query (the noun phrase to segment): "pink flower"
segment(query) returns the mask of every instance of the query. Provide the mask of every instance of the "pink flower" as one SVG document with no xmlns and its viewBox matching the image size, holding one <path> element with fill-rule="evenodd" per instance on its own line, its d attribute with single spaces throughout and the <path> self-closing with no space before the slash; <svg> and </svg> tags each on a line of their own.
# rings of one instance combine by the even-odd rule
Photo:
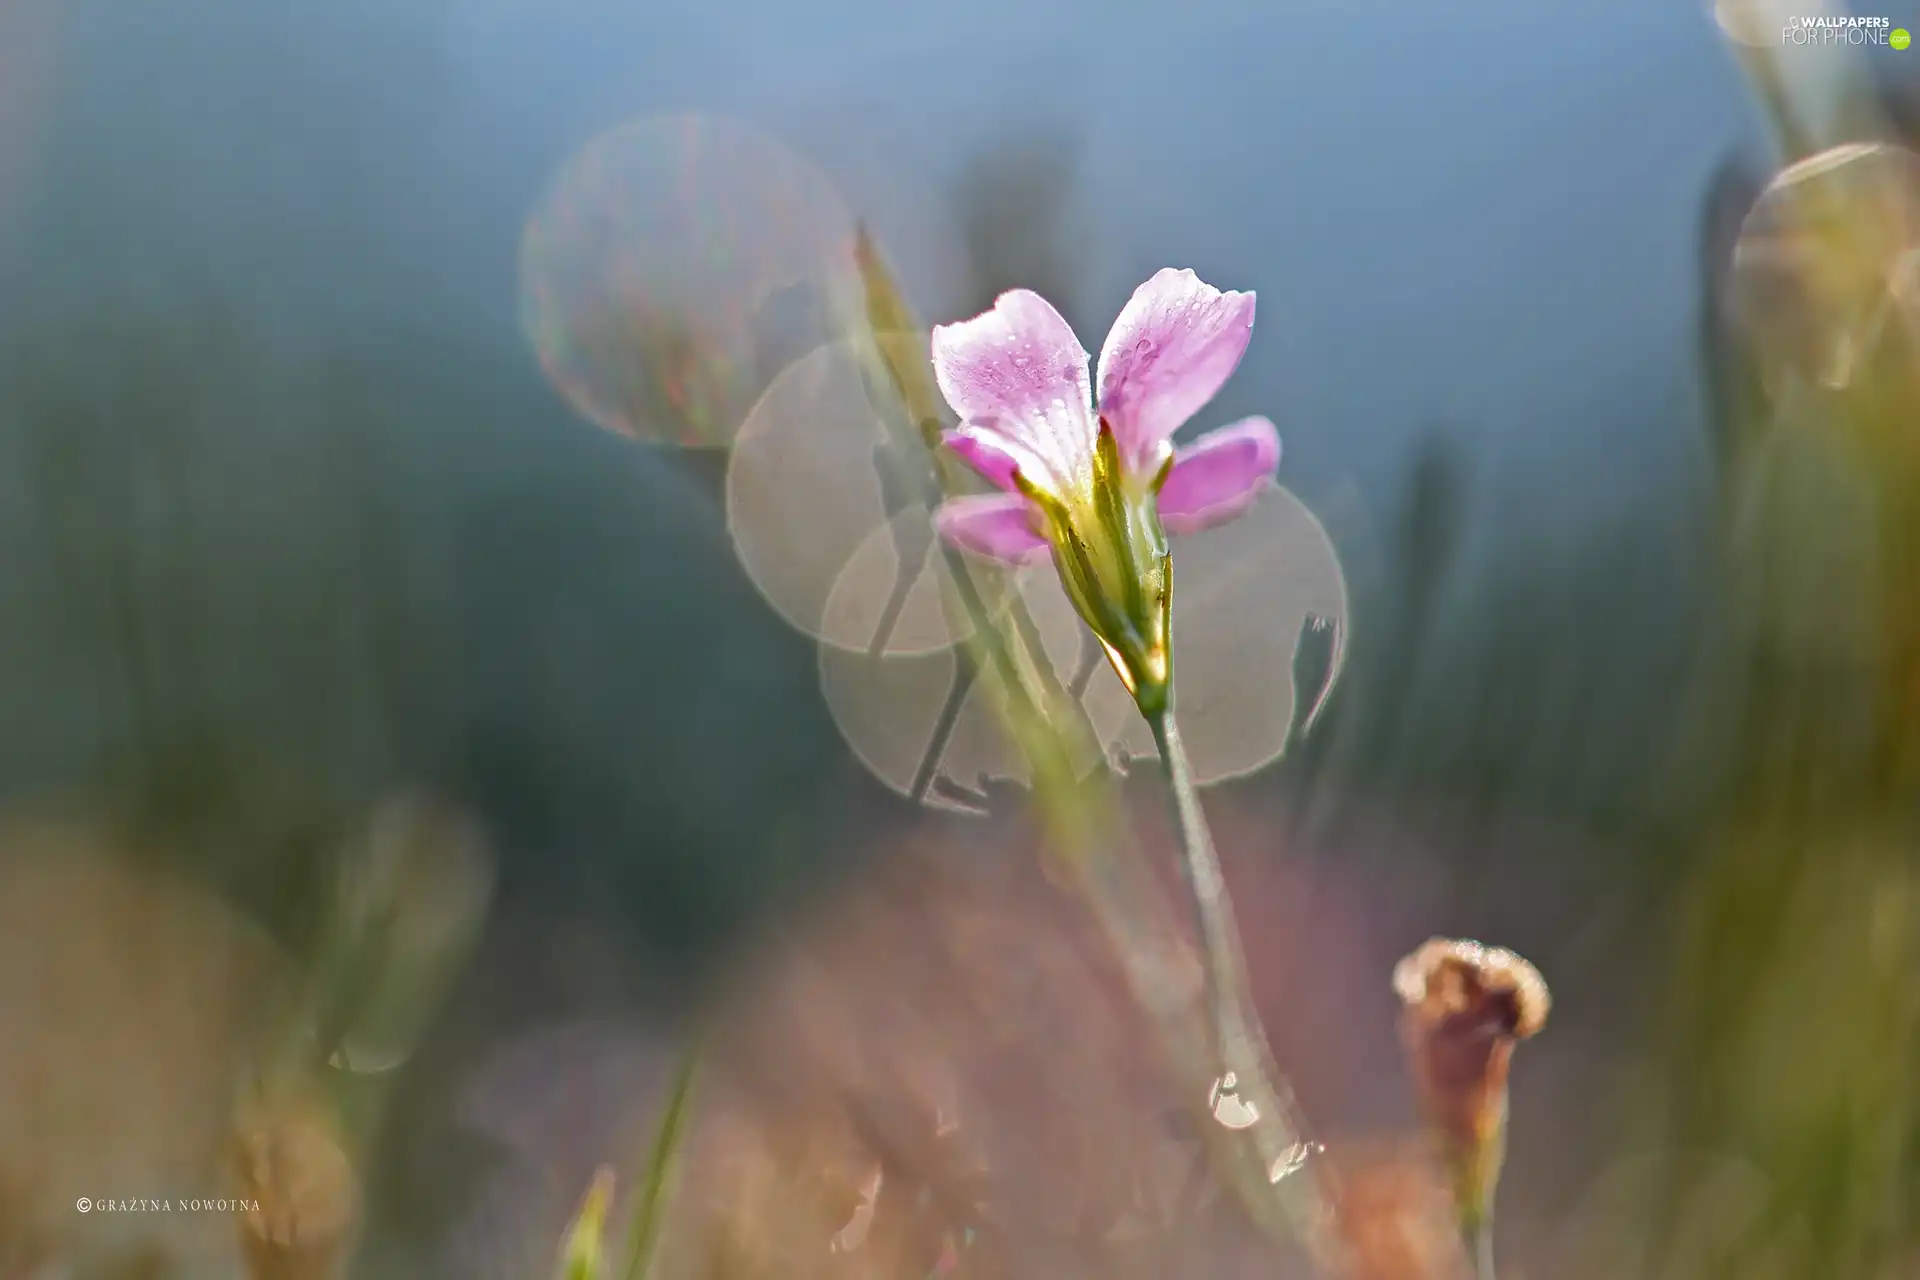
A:
<svg viewBox="0 0 1920 1280">
<path fill-rule="evenodd" d="M 1166 707 L 1171 676 L 1170 636 L 1171 564 L 1165 538 L 1214 526 L 1245 511 L 1268 486 L 1279 461 L 1280 443 L 1271 421 L 1255 416 L 1219 429 L 1176 451 L 1171 436 L 1215 395 L 1239 363 L 1250 339 L 1256 301 L 1251 293 L 1220 292 L 1187 270 L 1163 269 L 1136 290 L 1105 340 L 1094 385 L 1088 382 L 1088 355 L 1058 311 L 1031 290 L 1009 291 L 984 315 L 932 331 L 932 362 L 941 391 L 962 420 L 944 442 L 1000 492 L 950 499 L 935 514 L 936 527 L 948 544 L 987 558 L 1020 564 L 1051 552 L 1065 589 L 1142 710 L 1150 718 Z"/>
<path fill-rule="evenodd" d="M 1004 293 L 984 315 L 932 331 L 932 359 L 939 386 L 963 424 L 946 435 L 946 444 L 1002 492 L 951 499 L 935 515 L 940 533 L 953 545 L 982 556 L 1016 562 L 1037 558 L 1049 549 L 1045 510 L 1031 490 L 1068 507 L 1091 507 L 1101 427 L 1112 430 L 1128 487 L 1155 494 L 1158 520 L 1169 533 L 1186 534 L 1232 519 L 1254 503 L 1277 468 L 1281 444 L 1270 420 L 1253 416 L 1209 433 L 1176 451 L 1170 443 L 1173 433 L 1210 400 L 1235 370 L 1248 344 L 1255 311 L 1254 294 L 1217 291 L 1188 270 L 1167 268 L 1137 289 L 1107 336 L 1099 359 L 1096 402 L 1088 377 L 1088 355 L 1062 316 L 1042 298 L 1027 289 Z"/>
</svg>

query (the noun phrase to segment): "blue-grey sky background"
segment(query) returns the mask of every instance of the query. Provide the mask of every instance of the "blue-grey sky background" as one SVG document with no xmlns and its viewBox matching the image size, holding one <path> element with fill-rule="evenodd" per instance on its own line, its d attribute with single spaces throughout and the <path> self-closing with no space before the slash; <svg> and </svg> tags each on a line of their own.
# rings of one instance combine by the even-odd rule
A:
<svg viewBox="0 0 1920 1280">
<path fill-rule="evenodd" d="M 569 154 L 601 129 L 655 112 L 695 110 L 742 116 L 782 134 L 849 183 L 936 318 L 949 300 L 914 251 L 968 158 L 1024 126 L 1064 127 L 1081 145 L 1080 225 L 1089 253 L 1085 296 L 1060 300 L 1093 342 L 1134 283 L 1169 262 L 1263 295 L 1259 336 L 1219 415 L 1264 409 L 1281 422 L 1295 476 L 1356 479 L 1371 499 L 1400 468 L 1409 434 L 1443 418 L 1480 444 L 1540 513 L 1570 519 L 1698 462 L 1672 432 L 1690 400 L 1698 204 L 1709 168 L 1732 148 L 1758 153 L 1758 130 L 1737 72 L 1702 7 L 1682 0 L 1620 0 L 1602 19 L 1509 0 L 1435 7 L 1370 0 L 1340 7 L 990 0 L 960 8 L 842 0 L 675 5 L 490 0 L 267 6 L 167 1 L 69 10 L 23 246 L 41 281 L 62 294 L 190 262 L 305 324 L 334 325 L 359 343 L 425 326 L 499 349 L 514 343 L 515 238 L 544 185 Z"/>
</svg>

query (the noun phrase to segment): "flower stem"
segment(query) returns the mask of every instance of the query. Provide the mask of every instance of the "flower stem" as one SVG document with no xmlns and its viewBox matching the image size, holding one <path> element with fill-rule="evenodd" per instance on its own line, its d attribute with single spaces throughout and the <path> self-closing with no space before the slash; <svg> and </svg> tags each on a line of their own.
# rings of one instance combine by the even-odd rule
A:
<svg viewBox="0 0 1920 1280">
<path fill-rule="evenodd" d="M 670 1193 L 691 1108 L 690 1100 L 701 1052 L 699 1039 L 690 1038 L 673 1078 L 635 1206 L 629 1242 L 629 1261 L 625 1273 L 628 1280 L 643 1280 L 650 1274 L 659 1243 L 662 1212 Z"/>
<path fill-rule="evenodd" d="M 1490 1212 L 1473 1224 L 1466 1226 L 1464 1233 L 1467 1250 L 1473 1260 L 1475 1280 L 1496 1280 L 1496 1274 L 1493 1249 L 1493 1220 Z"/>
<path fill-rule="evenodd" d="M 1330 1217 L 1310 1158 L 1316 1151 L 1286 1082 L 1274 1066 L 1253 1003 L 1234 912 L 1182 740 L 1170 705 L 1149 719 L 1164 770 L 1206 963 L 1208 1011 L 1221 1087 L 1233 1089 L 1252 1121 L 1245 1126 L 1268 1184 L 1297 1235 L 1313 1257 L 1324 1265 L 1328 1261 Z"/>
<path fill-rule="evenodd" d="M 937 547 L 973 636 L 968 655 L 977 668 L 992 671 L 1003 687 L 1002 722 L 1028 764 L 1047 830 L 1049 850 L 1071 875 L 1120 959 L 1132 991 L 1148 1010 L 1168 1066 L 1200 1107 L 1213 1108 L 1201 1091 L 1222 1078 L 1218 1048 L 1201 1047 L 1210 1023 L 1217 1041 L 1221 1017 L 1207 1016 L 1174 989 L 1171 942 L 1178 936 L 1148 870 L 1138 863 L 1124 831 L 1113 831 L 1074 767 L 1071 736 L 1088 729 L 1084 707 L 1059 684 L 1016 590 L 1000 618 L 979 590 L 965 557 L 943 542 Z M 1273 1073 L 1249 1069 L 1243 1089 L 1267 1119 L 1261 1137 L 1280 1129 L 1279 1139 L 1253 1153 L 1227 1129 L 1204 1118 L 1200 1126 L 1223 1175 L 1263 1228 L 1302 1238 L 1318 1260 L 1325 1260 L 1321 1205 L 1316 1180 L 1298 1167 L 1308 1149 L 1291 1114 L 1291 1100 L 1264 1086 Z M 940 399 L 926 378 L 907 378 L 907 366 L 889 358 L 878 340 L 866 361 L 868 375 L 892 388 L 933 459 L 931 472 L 895 475 L 906 486 L 916 485 L 930 510 L 951 492 L 940 442 Z M 867 287 L 864 316 L 873 337 L 905 328 L 898 320 L 907 314 L 862 228 L 859 254 Z M 1153 722 L 1157 738 L 1172 721 L 1164 715 Z M 1273 1213 L 1275 1184 L 1281 1185 L 1282 1213 Z M 1204 820 L 1195 802 L 1191 811 L 1205 840 Z M 1162 745 L 1162 759 L 1185 758 Z M 1228 912 L 1227 939 L 1238 956 Z M 901 455 L 884 454 L 897 467 Z M 1210 840 L 1204 854 L 1212 864 Z"/>
</svg>

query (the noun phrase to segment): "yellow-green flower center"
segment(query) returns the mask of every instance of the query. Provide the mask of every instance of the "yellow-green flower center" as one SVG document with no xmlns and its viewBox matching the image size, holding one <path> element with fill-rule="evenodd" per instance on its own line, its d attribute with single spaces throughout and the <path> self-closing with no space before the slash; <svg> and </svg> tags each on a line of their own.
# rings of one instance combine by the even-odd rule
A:
<svg viewBox="0 0 1920 1280">
<path fill-rule="evenodd" d="M 1016 475 L 1022 491 L 1043 514 L 1056 566 L 1070 600 L 1101 644 L 1114 669 L 1145 715 L 1154 716 L 1165 708 L 1171 681 L 1170 611 L 1172 584 L 1167 538 L 1158 515 L 1156 496 L 1171 467 L 1171 452 L 1150 477 L 1128 474 L 1113 430 L 1103 416 L 1100 422 L 1090 484 L 1081 492 L 1069 495 L 1051 492 Z"/>
</svg>

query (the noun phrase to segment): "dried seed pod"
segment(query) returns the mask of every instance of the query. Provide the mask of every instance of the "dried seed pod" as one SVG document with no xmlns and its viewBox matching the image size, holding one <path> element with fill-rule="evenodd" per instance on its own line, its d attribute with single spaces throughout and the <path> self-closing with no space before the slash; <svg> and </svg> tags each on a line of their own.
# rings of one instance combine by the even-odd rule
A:
<svg viewBox="0 0 1920 1280">
<path fill-rule="evenodd" d="M 1513 1047 L 1542 1029 L 1551 1006 L 1549 990 L 1535 967 L 1511 951 L 1474 942 L 1434 938 L 1400 961 L 1393 974 L 1394 989 L 1403 1002 L 1402 1035 L 1421 1105 L 1451 1175 L 1463 1229 L 1476 1233 L 1489 1216 L 1504 1154 L 1508 1078 Z"/>
</svg>

